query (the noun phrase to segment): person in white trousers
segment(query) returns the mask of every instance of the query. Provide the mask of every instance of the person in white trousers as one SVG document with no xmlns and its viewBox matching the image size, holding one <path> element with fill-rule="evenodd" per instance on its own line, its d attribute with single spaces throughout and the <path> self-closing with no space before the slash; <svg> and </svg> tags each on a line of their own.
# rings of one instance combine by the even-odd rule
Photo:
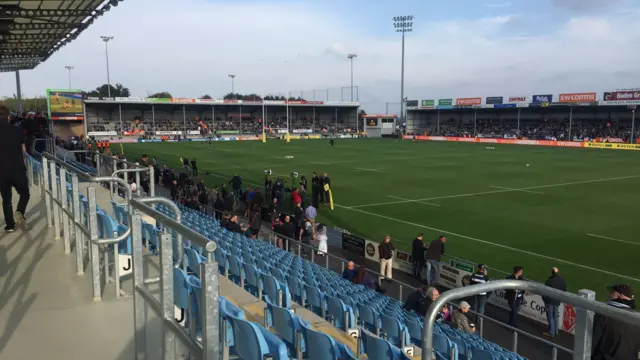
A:
<svg viewBox="0 0 640 360">
<path fill-rule="evenodd" d="M 385 279 L 389 282 L 391 282 L 392 276 L 393 254 L 394 248 L 389 235 L 385 235 L 384 242 L 378 246 L 378 250 L 380 261 L 380 275 L 381 273 L 380 281 L 385 280 Z"/>
</svg>

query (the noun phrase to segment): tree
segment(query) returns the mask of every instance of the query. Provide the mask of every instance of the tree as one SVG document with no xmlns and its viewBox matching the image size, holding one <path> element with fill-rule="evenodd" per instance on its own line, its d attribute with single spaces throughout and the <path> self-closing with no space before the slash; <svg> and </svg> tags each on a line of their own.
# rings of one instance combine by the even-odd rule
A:
<svg viewBox="0 0 640 360">
<path fill-rule="evenodd" d="M 110 89 L 110 93 L 111 97 L 130 97 L 130 90 L 119 83 L 114 86 L 112 85 L 104 84 L 91 91 L 84 94 L 89 97 L 109 97 L 109 87 Z"/>
<path fill-rule="evenodd" d="M 242 99 L 243 97 L 243 95 L 236 93 L 227 93 L 229 94 L 224 95 L 223 99 L 226 100 L 233 100 Z"/>
<path fill-rule="evenodd" d="M 149 98 L 173 98 L 172 96 L 169 92 L 165 91 L 161 92 L 155 93 L 149 96 Z"/>
<path fill-rule="evenodd" d="M 244 100 L 253 101 L 261 101 L 263 100 L 262 97 L 254 93 L 248 95 L 244 95 L 242 99 Z"/>
<path fill-rule="evenodd" d="M 206 94 L 204 95 L 203 95 L 199 98 L 202 99 L 212 99 L 212 97 L 210 95 Z"/>
</svg>

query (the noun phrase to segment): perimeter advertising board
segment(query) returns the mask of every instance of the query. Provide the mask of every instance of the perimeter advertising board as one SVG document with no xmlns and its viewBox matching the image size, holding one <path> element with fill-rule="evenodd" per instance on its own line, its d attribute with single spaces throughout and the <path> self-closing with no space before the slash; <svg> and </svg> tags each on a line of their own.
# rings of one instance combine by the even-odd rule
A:
<svg viewBox="0 0 640 360">
<path fill-rule="evenodd" d="M 640 105 L 640 91 L 618 91 L 614 92 L 605 92 L 603 95 L 603 100 L 600 104 L 607 105 Z"/>
<path fill-rule="evenodd" d="M 589 93 L 567 93 L 559 95 L 559 103 L 590 103 L 596 101 L 596 92 L 591 92 Z"/>
<path fill-rule="evenodd" d="M 61 120 L 82 121 L 84 120 L 84 113 L 83 96 L 81 90 L 67 89 L 47 89 L 46 92 L 47 96 L 48 112 L 49 118 L 53 121 Z"/>
</svg>

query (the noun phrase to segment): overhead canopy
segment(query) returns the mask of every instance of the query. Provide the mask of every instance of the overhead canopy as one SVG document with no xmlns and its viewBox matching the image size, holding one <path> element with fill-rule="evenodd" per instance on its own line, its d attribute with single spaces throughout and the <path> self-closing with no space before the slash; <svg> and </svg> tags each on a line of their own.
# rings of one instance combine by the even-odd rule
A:
<svg viewBox="0 0 640 360">
<path fill-rule="evenodd" d="M 34 68 L 49 57 L 60 48 L 78 37 L 82 31 L 91 25 L 97 17 L 101 16 L 113 6 L 117 6 L 120 0 L 0 0 L 0 72 L 14 71 Z"/>
</svg>

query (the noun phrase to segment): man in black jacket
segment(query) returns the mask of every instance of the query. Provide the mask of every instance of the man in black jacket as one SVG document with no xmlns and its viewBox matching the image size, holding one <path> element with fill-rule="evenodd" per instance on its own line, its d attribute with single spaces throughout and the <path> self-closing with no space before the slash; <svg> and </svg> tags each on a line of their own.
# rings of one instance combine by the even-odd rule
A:
<svg viewBox="0 0 640 360">
<path fill-rule="evenodd" d="M 433 285 L 437 283 L 439 279 L 440 275 L 440 264 L 441 258 L 445 252 L 445 244 L 447 239 L 444 235 L 440 235 L 438 239 L 432 241 L 428 247 L 426 256 L 427 260 L 427 267 L 426 280 L 429 285 Z"/>
<path fill-rule="evenodd" d="M 517 316 L 520 308 L 524 301 L 524 291 L 516 290 L 505 290 L 505 297 L 508 303 L 510 310 L 509 319 L 508 324 L 514 328 L 518 328 L 518 323 Z M 513 270 L 513 274 L 507 276 L 506 279 L 515 280 L 523 280 L 523 268 L 520 266 L 515 266 Z"/>
<path fill-rule="evenodd" d="M 389 235 L 385 235 L 384 242 L 378 246 L 380 263 L 380 275 L 381 273 L 380 281 L 386 278 L 387 282 L 391 282 L 392 275 L 393 255 L 394 248 Z"/>
<path fill-rule="evenodd" d="M 413 264 L 412 271 L 414 279 L 421 280 L 421 275 L 420 277 L 421 270 L 424 265 L 424 255 L 425 249 L 423 239 L 423 234 L 419 234 L 414 240 L 412 244 L 412 254 Z"/>
<path fill-rule="evenodd" d="M 635 326 L 598 314 L 594 316 L 592 342 L 592 360 L 597 360 L 638 359 L 640 355 L 640 325 Z M 609 287 L 610 299 L 606 304 L 615 307 L 621 310 L 632 312 L 635 310 L 636 306 L 633 293 L 631 286 L 622 284 Z"/>
<path fill-rule="evenodd" d="M 547 297 L 542 297 L 545 306 L 548 323 L 548 332 L 544 332 L 543 335 L 553 337 L 558 336 L 558 325 L 560 300 Z M 557 267 L 553 267 L 551 271 L 551 275 L 544 284 L 547 286 L 562 291 L 567 291 L 567 287 L 565 279 L 559 275 L 559 270 Z"/>
<path fill-rule="evenodd" d="M 312 183 L 312 204 L 316 210 L 319 206 L 319 200 L 321 192 L 323 192 L 322 187 L 322 181 L 317 175 L 315 172 L 313 172 L 311 181 Z"/>
<path fill-rule="evenodd" d="M 477 270 L 471 277 L 470 281 L 470 285 L 483 284 L 489 282 L 489 278 L 487 274 L 487 267 L 483 264 L 477 264 Z M 474 312 L 481 315 L 484 315 L 486 306 L 486 303 L 490 293 L 484 292 L 474 296 L 473 309 Z M 476 321 L 479 321 L 478 317 L 476 317 Z"/>
</svg>

